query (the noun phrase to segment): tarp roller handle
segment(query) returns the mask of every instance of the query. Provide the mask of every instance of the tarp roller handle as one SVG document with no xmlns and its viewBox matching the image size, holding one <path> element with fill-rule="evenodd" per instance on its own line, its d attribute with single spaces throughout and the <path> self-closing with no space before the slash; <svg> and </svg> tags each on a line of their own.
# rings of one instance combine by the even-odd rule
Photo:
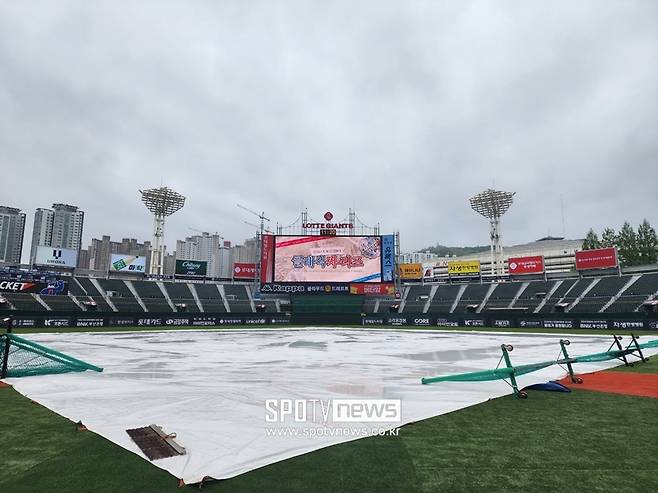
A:
<svg viewBox="0 0 658 493">
<path fill-rule="evenodd" d="M 515 372 L 510 360 L 509 356 L 509 352 L 513 351 L 513 346 L 509 344 L 502 344 L 501 349 L 503 352 L 503 357 L 505 361 L 507 368 L 511 370 L 510 375 L 509 373 L 510 382 L 516 396 L 521 399 L 526 399 L 528 396 L 526 392 L 519 390 L 515 376 Z"/>
<path fill-rule="evenodd" d="M 578 384 L 582 384 L 583 382 L 582 378 L 575 376 L 572 365 L 573 360 L 570 357 L 567 351 L 566 346 L 570 345 L 570 341 L 566 339 L 560 339 L 560 344 L 562 352 L 564 359 L 563 361 L 566 365 L 568 369 L 569 375 L 572 382 Z"/>
</svg>

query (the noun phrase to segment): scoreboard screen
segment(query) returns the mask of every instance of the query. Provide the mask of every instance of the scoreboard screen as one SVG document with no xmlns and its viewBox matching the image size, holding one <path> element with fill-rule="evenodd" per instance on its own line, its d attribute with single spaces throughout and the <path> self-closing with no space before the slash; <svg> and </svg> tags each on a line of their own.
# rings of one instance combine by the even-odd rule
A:
<svg viewBox="0 0 658 493">
<path fill-rule="evenodd" d="M 375 283 L 382 283 L 382 236 L 275 236 L 274 240 L 273 279 L 274 283 L 299 282 Z"/>
</svg>

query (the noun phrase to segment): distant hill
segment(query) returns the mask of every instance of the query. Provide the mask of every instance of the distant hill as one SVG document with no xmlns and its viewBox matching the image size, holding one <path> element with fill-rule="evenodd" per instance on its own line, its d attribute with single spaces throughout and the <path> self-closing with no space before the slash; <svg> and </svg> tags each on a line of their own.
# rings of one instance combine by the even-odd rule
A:
<svg viewBox="0 0 658 493">
<path fill-rule="evenodd" d="M 461 256 L 480 252 L 487 251 L 491 248 L 488 246 L 477 246 L 457 247 L 453 247 L 437 244 L 437 245 L 425 248 L 420 250 L 420 252 L 428 253 L 432 253 L 441 256 Z"/>
</svg>

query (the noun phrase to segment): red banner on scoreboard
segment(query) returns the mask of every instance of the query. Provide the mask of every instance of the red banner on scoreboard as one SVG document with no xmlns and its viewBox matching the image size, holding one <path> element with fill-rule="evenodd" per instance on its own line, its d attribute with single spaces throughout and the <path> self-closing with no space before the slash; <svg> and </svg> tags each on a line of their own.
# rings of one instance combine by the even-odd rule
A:
<svg viewBox="0 0 658 493">
<path fill-rule="evenodd" d="M 395 294 L 395 289 L 393 283 L 351 283 L 350 286 L 350 294 L 377 295 L 391 295 L 391 296 Z"/>
<path fill-rule="evenodd" d="M 598 269 L 613 268 L 617 267 L 618 263 L 616 246 L 606 248 L 578 251 L 575 255 L 576 269 L 579 270 Z"/>
<path fill-rule="evenodd" d="M 252 280 L 256 278 L 256 263 L 234 263 L 233 276 L 234 279 L 248 279 Z"/>
<path fill-rule="evenodd" d="M 508 258 L 509 275 L 514 275 L 535 274 L 544 272 L 544 256 L 529 256 L 525 257 Z"/>
<path fill-rule="evenodd" d="M 262 237 L 260 267 L 261 283 L 271 283 L 273 280 L 274 244 L 274 235 L 263 235 Z"/>
</svg>

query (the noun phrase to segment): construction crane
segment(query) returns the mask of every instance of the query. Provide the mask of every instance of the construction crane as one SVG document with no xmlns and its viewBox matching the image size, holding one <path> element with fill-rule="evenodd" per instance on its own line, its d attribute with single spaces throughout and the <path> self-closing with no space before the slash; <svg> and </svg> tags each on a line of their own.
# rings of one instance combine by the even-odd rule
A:
<svg viewBox="0 0 658 493">
<path fill-rule="evenodd" d="M 248 221 L 244 221 L 242 222 L 246 224 L 252 226 L 256 228 L 259 228 L 260 226 L 254 223 Z M 264 232 L 269 234 L 273 234 L 273 232 L 268 228 L 264 228 Z"/>
<path fill-rule="evenodd" d="M 256 274 L 254 278 L 254 292 L 259 293 L 260 286 L 261 270 L 260 260 L 261 258 L 261 243 L 264 231 L 271 233 L 265 226 L 265 221 L 269 222 L 271 220 L 266 217 L 264 211 L 260 214 L 244 206 L 237 204 L 238 207 L 255 216 L 260 220 L 260 229 L 256 234 L 256 257 L 254 260 L 256 268 Z"/>
<path fill-rule="evenodd" d="M 260 213 L 260 214 L 246 207 L 239 204 L 236 206 L 250 213 L 260 219 L 260 231 L 261 235 L 262 235 L 266 228 L 265 227 L 265 221 L 269 222 L 271 220 L 265 216 L 265 212 Z"/>
<path fill-rule="evenodd" d="M 211 234 L 206 231 L 203 231 L 196 228 L 188 227 L 188 229 L 202 234 Z M 217 233 L 219 232 L 214 232 L 214 235 L 218 236 L 219 238 L 223 240 L 225 238 Z"/>
</svg>

